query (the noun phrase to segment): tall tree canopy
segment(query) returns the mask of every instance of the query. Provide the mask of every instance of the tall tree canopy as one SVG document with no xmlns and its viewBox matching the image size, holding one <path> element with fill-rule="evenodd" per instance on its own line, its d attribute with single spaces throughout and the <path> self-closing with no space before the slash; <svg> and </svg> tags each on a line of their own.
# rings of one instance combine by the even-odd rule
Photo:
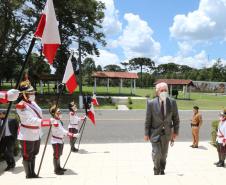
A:
<svg viewBox="0 0 226 185">
<path fill-rule="evenodd" d="M 129 69 L 131 70 L 135 70 L 140 69 L 141 81 L 141 85 L 143 88 L 143 81 L 142 77 L 143 73 L 143 70 L 147 72 L 149 72 L 153 70 L 155 66 L 155 62 L 153 61 L 149 58 L 134 58 L 130 60 L 129 61 Z"/>
</svg>

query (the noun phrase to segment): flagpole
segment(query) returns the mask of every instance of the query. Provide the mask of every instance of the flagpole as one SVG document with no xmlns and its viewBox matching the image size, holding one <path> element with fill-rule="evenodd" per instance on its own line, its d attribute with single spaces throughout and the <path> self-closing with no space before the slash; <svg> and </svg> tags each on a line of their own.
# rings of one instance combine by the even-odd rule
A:
<svg viewBox="0 0 226 185">
<path fill-rule="evenodd" d="M 82 138 L 84 129 L 86 124 L 86 122 L 85 122 L 82 128 L 80 137 L 79 137 L 78 150 L 79 150 L 80 143 Z"/>
<path fill-rule="evenodd" d="M 46 139 L 44 148 L 41 159 L 37 175 L 39 176 L 39 175 L 41 168 L 44 157 L 48 142 L 52 127 L 52 124 L 51 124 L 49 129 L 48 134 Z M 54 114 L 54 115 L 52 115 L 53 118 L 55 114 L 58 108 L 60 96 L 62 95 L 64 87 L 64 84 L 60 84 L 60 91 L 57 98 L 55 111 Z"/>
<path fill-rule="evenodd" d="M 34 46 L 36 39 L 37 38 L 33 37 L 30 44 L 25 60 L 22 66 L 22 69 L 21 70 L 18 78 L 17 81 L 15 88 L 18 89 L 19 89 L 19 86 L 23 76 L 24 71 L 29 61 L 30 60 L 28 60 Z M 8 116 L 13 104 L 13 102 L 11 101 L 8 106 L 7 110 L 3 123 L 2 128 L 2 132 L 0 134 L 0 142 L 2 138 L 3 137 L 3 133 L 4 133 L 6 125 L 6 121 L 8 118 Z"/>
<path fill-rule="evenodd" d="M 85 117 L 81 126 L 78 132 L 79 134 L 80 132 L 86 123 L 86 119 L 88 118 Z M 71 154 L 72 150 L 70 148 L 70 151 L 64 164 L 63 168 L 65 168 L 66 165 L 69 158 Z M 77 140 L 77 139 L 76 138 L 76 140 Z"/>
</svg>

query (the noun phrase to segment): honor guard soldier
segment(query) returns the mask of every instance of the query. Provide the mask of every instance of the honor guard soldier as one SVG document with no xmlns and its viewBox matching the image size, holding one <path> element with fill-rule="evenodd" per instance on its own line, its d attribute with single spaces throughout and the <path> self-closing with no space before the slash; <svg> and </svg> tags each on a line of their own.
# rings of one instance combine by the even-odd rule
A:
<svg viewBox="0 0 226 185">
<path fill-rule="evenodd" d="M 41 131 L 41 127 L 44 126 L 48 126 L 56 121 L 52 118 L 48 119 L 43 119 L 42 115 L 42 111 L 40 107 L 36 104 L 35 99 L 35 92 L 32 86 L 27 81 L 23 81 L 20 85 L 19 90 L 23 93 L 19 96 L 18 101 L 19 102 L 16 106 L 16 110 L 21 122 L 20 125 L 18 135 L 18 139 L 20 142 L 22 152 L 23 160 L 23 164 L 26 175 L 26 178 L 38 178 L 38 177 L 35 173 L 35 160 L 36 156 L 39 152 L 40 145 Z"/>
<path fill-rule="evenodd" d="M 63 124 L 63 123 L 61 120 L 61 113 L 60 109 L 57 108 L 56 105 L 53 105 L 50 109 L 50 114 L 54 117 L 57 122 L 53 124 L 52 131 L 51 143 L 53 148 L 53 157 L 54 173 L 58 175 L 63 175 L 65 170 L 67 169 L 61 168 L 60 163 L 60 158 L 63 152 L 64 141 L 63 140 L 64 136 L 66 136 L 66 135 L 70 137 L 77 138 L 79 137 L 79 133 L 74 134 L 64 129 Z"/>
<path fill-rule="evenodd" d="M 75 134 L 78 133 L 79 127 L 79 122 L 85 118 L 83 117 L 79 117 L 77 114 L 77 107 L 75 103 L 73 102 L 72 101 L 69 105 L 69 123 L 68 127 L 69 131 L 70 132 Z M 71 151 L 74 152 L 78 152 L 78 150 L 74 145 L 76 141 L 76 138 L 72 137 L 70 137 L 70 141 Z"/>
<path fill-rule="evenodd" d="M 226 109 L 224 109 L 220 114 L 220 121 L 218 127 L 216 142 L 217 144 L 217 149 L 219 161 L 215 163 L 214 164 L 218 167 L 224 167 L 225 165 L 224 160 L 225 162 L 226 150 Z"/>
</svg>

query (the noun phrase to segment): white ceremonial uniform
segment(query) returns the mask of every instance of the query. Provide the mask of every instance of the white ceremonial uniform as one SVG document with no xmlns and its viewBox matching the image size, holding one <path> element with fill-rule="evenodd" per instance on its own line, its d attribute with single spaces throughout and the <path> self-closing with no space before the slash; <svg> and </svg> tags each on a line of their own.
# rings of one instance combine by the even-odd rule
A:
<svg viewBox="0 0 226 185">
<path fill-rule="evenodd" d="M 22 101 L 16 105 L 16 110 L 20 118 L 21 123 L 20 126 L 18 136 L 18 140 L 35 141 L 40 139 L 41 135 L 41 131 L 42 115 L 42 111 L 41 109 L 34 101 L 30 103 L 23 101 Z"/>
<path fill-rule="evenodd" d="M 52 131 L 51 144 L 58 144 L 56 143 L 63 144 L 64 142 L 63 143 L 64 139 L 63 141 L 64 135 L 65 137 L 68 133 L 68 131 L 64 129 L 64 128 L 60 120 L 57 120 L 57 124 L 58 122 L 57 126 L 52 125 L 54 126 L 52 126 Z"/>
<path fill-rule="evenodd" d="M 79 130 L 79 123 L 81 120 L 81 119 L 76 113 L 71 111 L 69 114 L 69 123 L 68 128 L 74 128 L 78 130 Z"/>
<path fill-rule="evenodd" d="M 226 120 L 224 121 L 220 121 L 218 127 L 217 136 L 216 141 L 221 144 L 224 142 L 222 141 L 226 141 Z"/>
</svg>

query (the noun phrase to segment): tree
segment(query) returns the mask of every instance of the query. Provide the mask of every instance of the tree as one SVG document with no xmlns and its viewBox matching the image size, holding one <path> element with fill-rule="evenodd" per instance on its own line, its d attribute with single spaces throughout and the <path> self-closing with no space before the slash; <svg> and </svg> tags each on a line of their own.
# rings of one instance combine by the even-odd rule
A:
<svg viewBox="0 0 226 185">
<path fill-rule="evenodd" d="M 130 60 L 129 61 L 129 70 L 135 70 L 140 69 L 141 79 L 141 87 L 143 87 L 143 81 L 142 77 L 143 71 L 144 70 L 148 72 L 149 72 L 153 70 L 155 66 L 155 62 L 153 61 L 149 58 L 134 58 Z"/>
<path fill-rule="evenodd" d="M 127 69 L 129 65 L 129 63 L 125 62 L 121 62 L 121 66 L 122 64 L 124 66 L 124 70 L 127 71 L 129 70 Z"/>
<path fill-rule="evenodd" d="M 102 71 L 102 69 L 101 65 L 97 65 L 96 70 L 97 71 Z"/>
<path fill-rule="evenodd" d="M 161 64 L 155 69 L 159 72 L 157 73 L 163 74 L 175 72 L 178 72 L 179 71 L 179 67 L 180 65 L 173 63 L 169 63 L 165 64 Z"/>
<path fill-rule="evenodd" d="M 20 64 L 23 60 L 26 52 L 26 46 L 29 41 L 29 35 L 33 27 L 33 22 L 31 25 L 30 10 L 31 8 L 27 5 L 25 0 L 15 0 L 7 1 L 5 0 L 0 2 L 0 20 L 1 24 L 0 29 L 0 66 L 1 64 L 0 73 L 0 79 L 6 78 L 7 79 L 13 78 L 19 72 L 20 68 Z"/>
<path fill-rule="evenodd" d="M 84 77 L 88 85 L 91 85 L 92 81 L 93 83 L 92 75 L 94 71 L 96 71 L 95 61 L 91 58 L 86 58 L 83 62 L 83 67 Z"/>
<path fill-rule="evenodd" d="M 104 71 L 111 71 L 118 72 L 123 71 L 120 66 L 115 64 L 110 64 L 112 65 L 108 65 L 104 67 Z"/>
<path fill-rule="evenodd" d="M 213 65 L 210 71 L 210 80 L 213 81 L 221 81 L 224 79 L 223 72 L 224 74 L 223 69 L 223 65 L 221 59 L 219 58 Z"/>
</svg>

